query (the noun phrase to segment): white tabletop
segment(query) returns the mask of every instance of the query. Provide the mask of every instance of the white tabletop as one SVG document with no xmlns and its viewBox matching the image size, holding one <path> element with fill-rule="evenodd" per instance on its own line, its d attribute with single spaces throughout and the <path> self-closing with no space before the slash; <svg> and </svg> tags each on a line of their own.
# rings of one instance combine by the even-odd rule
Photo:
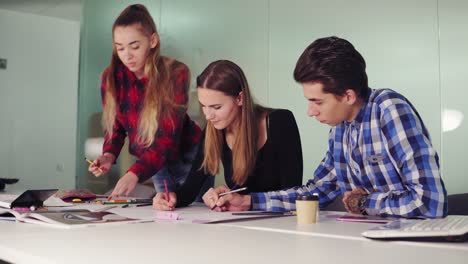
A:
<svg viewBox="0 0 468 264">
<path fill-rule="evenodd" d="M 0 259 L 16 263 L 164 263 L 289 263 L 293 262 L 324 263 L 447 263 L 468 263 L 468 243 L 435 243 L 389 242 L 374 241 L 361 237 L 359 233 L 376 224 L 350 223 L 340 222 L 324 216 L 323 211 L 319 223 L 305 226 L 297 226 L 295 216 L 218 224 L 196 224 L 180 221 L 157 220 L 156 222 L 113 226 L 104 226 L 66 230 L 29 224 L 0 221 Z"/>
</svg>

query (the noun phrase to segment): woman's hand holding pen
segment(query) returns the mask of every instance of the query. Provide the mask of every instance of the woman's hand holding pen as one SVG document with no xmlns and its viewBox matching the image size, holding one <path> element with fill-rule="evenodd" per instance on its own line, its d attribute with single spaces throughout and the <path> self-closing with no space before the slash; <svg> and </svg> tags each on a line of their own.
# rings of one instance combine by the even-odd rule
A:
<svg viewBox="0 0 468 264">
<path fill-rule="evenodd" d="M 216 207 L 221 209 L 221 211 L 246 211 L 250 210 L 251 200 L 251 199 L 250 195 L 243 195 L 236 193 L 229 193 L 219 198 L 217 202 L 216 203 Z"/>
<path fill-rule="evenodd" d="M 250 209 L 250 205 L 251 201 L 250 195 L 241 195 L 236 192 L 238 192 L 247 189 L 246 187 L 232 190 L 225 186 L 220 186 L 215 188 L 210 188 L 203 196 L 204 203 L 212 210 L 220 212 L 223 211 L 246 211 Z"/>
<path fill-rule="evenodd" d="M 88 169 L 91 173 L 97 177 L 101 176 L 109 171 L 110 167 L 111 167 L 115 160 L 115 156 L 113 154 L 109 153 L 104 153 L 104 154 L 100 156 L 95 160 L 91 163 Z"/>
<path fill-rule="evenodd" d="M 222 208 L 217 207 L 216 204 L 219 199 L 219 193 L 223 193 L 231 190 L 226 186 L 222 185 L 224 186 L 219 186 L 215 188 L 211 188 L 204 194 L 202 198 L 206 206 L 215 211 L 223 211 Z"/>
<path fill-rule="evenodd" d="M 173 192 L 169 192 L 169 198 L 168 198 L 166 193 L 162 192 L 158 192 L 154 198 L 153 199 L 153 208 L 157 210 L 166 211 L 170 211 L 174 210 L 175 207 L 177 202 L 177 197 L 175 193 Z"/>
</svg>

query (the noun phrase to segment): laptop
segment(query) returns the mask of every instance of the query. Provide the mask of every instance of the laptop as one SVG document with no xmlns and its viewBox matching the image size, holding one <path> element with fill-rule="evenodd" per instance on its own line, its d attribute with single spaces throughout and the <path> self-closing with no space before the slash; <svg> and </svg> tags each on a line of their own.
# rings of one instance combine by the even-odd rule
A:
<svg viewBox="0 0 468 264">
<path fill-rule="evenodd" d="M 58 189 L 42 189 L 40 190 L 27 190 L 19 195 L 5 195 L 1 197 L 0 202 L 0 207 L 9 208 L 28 208 L 33 207 L 38 208 L 43 206 L 43 202 L 58 191 Z"/>
<path fill-rule="evenodd" d="M 361 234 L 365 237 L 373 239 L 388 240 L 406 240 L 429 241 L 444 241 L 453 242 L 466 241 L 468 238 L 468 216 L 454 215 L 450 215 L 444 218 L 419 220 L 413 219 L 399 219 L 383 225 L 375 227 L 364 232 Z"/>
</svg>

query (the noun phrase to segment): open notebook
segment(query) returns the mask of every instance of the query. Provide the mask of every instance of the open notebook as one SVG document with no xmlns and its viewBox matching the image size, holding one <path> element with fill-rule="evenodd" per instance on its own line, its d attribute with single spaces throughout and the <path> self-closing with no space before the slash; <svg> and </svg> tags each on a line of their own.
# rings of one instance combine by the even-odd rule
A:
<svg viewBox="0 0 468 264">
<path fill-rule="evenodd" d="M 45 225 L 45 226 L 61 228 L 70 228 L 85 227 L 107 225 L 113 224 L 136 223 L 152 221 L 153 220 L 137 219 L 130 218 L 106 211 L 107 208 L 104 207 L 99 210 L 73 209 L 46 211 L 42 210 L 26 212 L 20 212 L 10 209 L 4 209 L 0 208 L 0 220 L 14 221 L 21 222 Z"/>
<path fill-rule="evenodd" d="M 468 239 L 468 216 L 451 215 L 444 218 L 438 219 L 427 219 L 423 220 L 405 219 L 396 220 L 386 224 L 373 228 L 362 233 L 364 237 L 375 239 L 383 239 L 388 240 L 392 239 L 403 240 L 439 241 L 464 241 Z"/>
</svg>

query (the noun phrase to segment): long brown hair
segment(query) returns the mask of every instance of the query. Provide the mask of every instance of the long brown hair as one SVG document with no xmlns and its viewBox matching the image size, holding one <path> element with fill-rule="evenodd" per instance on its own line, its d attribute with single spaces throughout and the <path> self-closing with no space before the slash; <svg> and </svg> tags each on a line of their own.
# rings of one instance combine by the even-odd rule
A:
<svg viewBox="0 0 468 264">
<path fill-rule="evenodd" d="M 240 185 L 244 184 L 248 177 L 255 167 L 257 152 L 258 130 L 258 120 L 262 113 L 267 110 L 259 105 L 255 104 L 251 95 L 246 78 L 241 68 L 233 62 L 226 60 L 220 60 L 210 63 L 205 70 L 197 77 L 197 88 L 210 89 L 220 91 L 229 96 L 237 97 L 242 92 L 243 98 L 243 102 L 241 106 L 241 110 L 239 126 L 234 140 L 232 160 L 233 180 L 236 184 Z M 222 131 L 218 130 L 208 121 L 206 128 L 204 151 L 205 149 L 204 159 L 201 168 L 213 175 L 218 174 L 222 150 L 223 142 L 223 135 Z"/>
<path fill-rule="evenodd" d="M 174 104 L 173 100 L 174 94 L 173 89 L 173 85 L 170 79 L 170 73 L 171 61 L 160 55 L 160 41 L 158 41 L 157 46 L 151 49 L 145 63 L 144 70 L 144 75 L 148 77 L 148 81 L 145 86 L 145 92 L 142 109 L 138 121 L 138 142 L 145 147 L 149 147 L 153 143 L 155 134 L 158 128 L 158 121 L 171 115 L 175 110 L 179 106 Z M 116 94 L 116 80 L 115 71 L 121 62 L 113 44 L 113 49 L 111 61 L 109 65 L 105 70 L 105 76 L 106 88 L 102 122 L 104 127 L 105 131 L 111 135 L 113 126 L 115 120 L 117 103 Z M 115 21 L 112 28 L 113 35 L 116 27 L 137 25 L 140 31 L 146 36 L 151 37 L 154 33 L 159 39 L 155 23 L 146 7 L 140 4 L 131 5 L 124 9 Z"/>
</svg>

